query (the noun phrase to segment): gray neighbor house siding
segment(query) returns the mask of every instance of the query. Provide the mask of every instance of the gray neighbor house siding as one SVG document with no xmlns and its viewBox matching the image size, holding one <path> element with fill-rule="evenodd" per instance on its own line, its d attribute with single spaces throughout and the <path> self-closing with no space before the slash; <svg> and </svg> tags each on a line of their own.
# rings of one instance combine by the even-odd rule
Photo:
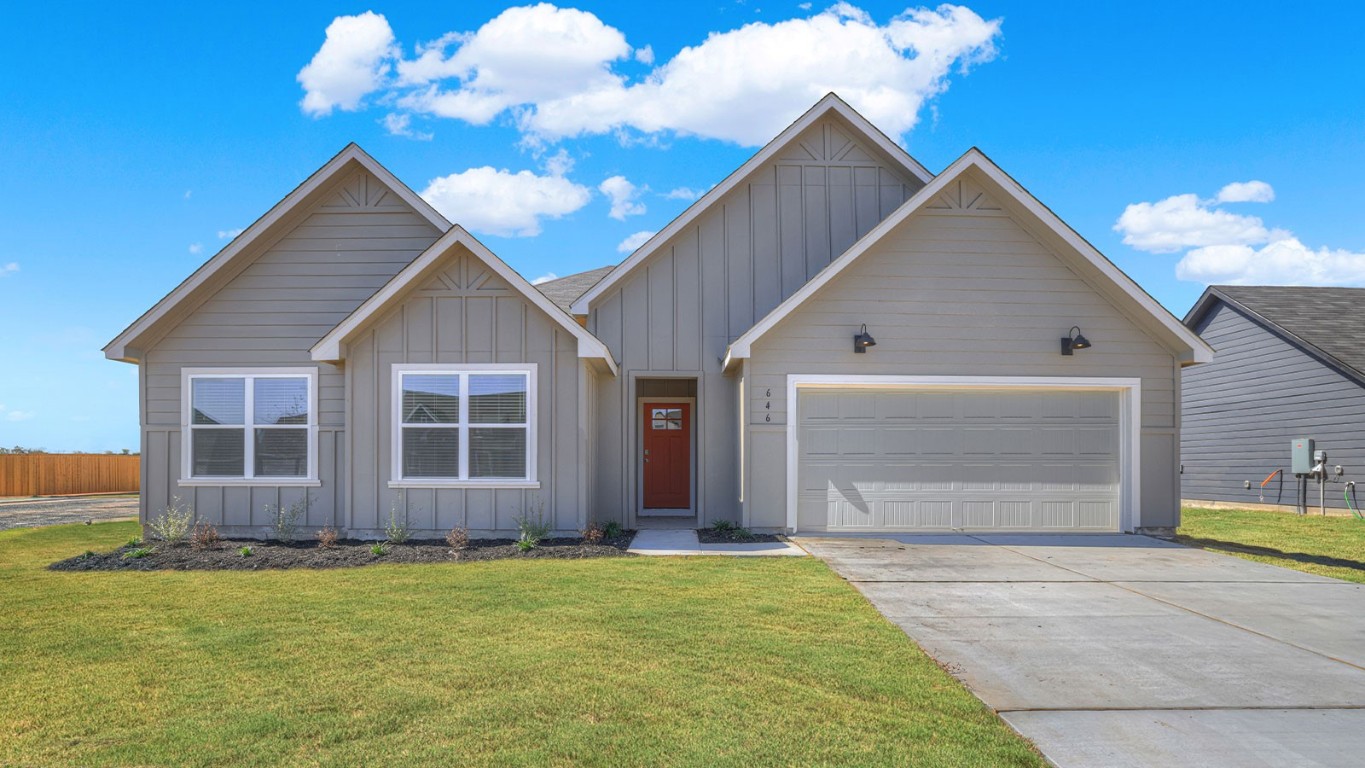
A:
<svg viewBox="0 0 1365 768">
<path fill-rule="evenodd" d="M 1292 508 L 1296 501 L 1295 480 L 1290 473 L 1290 445 L 1295 438 L 1310 437 L 1328 454 L 1328 465 L 1343 465 L 1345 481 L 1365 478 L 1365 376 L 1340 357 L 1352 358 L 1361 337 L 1355 317 L 1365 305 L 1365 289 L 1213 286 L 1192 309 L 1186 323 L 1216 350 L 1213 361 L 1184 372 L 1181 497 L 1190 504 L 1277 505 Z M 1342 483 L 1332 482 L 1326 486 L 1325 499 L 1328 508 L 1345 508 Z M 1318 506 L 1317 482 L 1309 482 L 1310 507 Z M 1260 483 L 1277 470 L 1284 472 L 1266 485 L 1262 502 Z"/>
</svg>

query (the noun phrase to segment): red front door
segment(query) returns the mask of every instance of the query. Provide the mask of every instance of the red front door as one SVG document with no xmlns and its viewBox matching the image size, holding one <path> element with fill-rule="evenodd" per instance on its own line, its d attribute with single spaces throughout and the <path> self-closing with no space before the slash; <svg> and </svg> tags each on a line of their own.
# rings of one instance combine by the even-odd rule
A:
<svg viewBox="0 0 1365 768">
<path fill-rule="evenodd" d="M 647 509 L 689 509 L 691 505 L 691 452 L 690 403 L 665 403 L 644 401 L 643 406 L 644 435 L 643 446 L 643 506 Z"/>
</svg>

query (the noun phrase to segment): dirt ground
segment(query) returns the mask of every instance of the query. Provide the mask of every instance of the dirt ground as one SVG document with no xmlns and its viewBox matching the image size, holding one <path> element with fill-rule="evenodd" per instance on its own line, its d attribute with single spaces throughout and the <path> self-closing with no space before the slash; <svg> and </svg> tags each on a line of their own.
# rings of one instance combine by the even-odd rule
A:
<svg viewBox="0 0 1365 768">
<path fill-rule="evenodd" d="M 121 496 L 102 496 L 71 498 L 0 500 L 0 530 L 23 527 L 35 527 L 71 523 L 91 522 L 135 518 L 138 513 L 138 497 L 134 495 Z"/>
</svg>

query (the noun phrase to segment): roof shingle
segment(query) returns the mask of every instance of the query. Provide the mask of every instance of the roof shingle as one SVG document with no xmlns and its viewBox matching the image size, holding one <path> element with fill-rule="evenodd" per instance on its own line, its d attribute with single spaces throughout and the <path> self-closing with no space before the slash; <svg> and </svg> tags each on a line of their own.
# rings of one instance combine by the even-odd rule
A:
<svg viewBox="0 0 1365 768">
<path fill-rule="evenodd" d="M 1312 287 L 1308 286 L 1248 286 L 1221 285 L 1209 287 L 1211 292 L 1270 323 L 1365 377 L 1365 306 L 1365 288 Z"/>
<path fill-rule="evenodd" d="M 568 312 L 573 302 L 586 292 L 616 267 L 605 266 L 599 268 L 536 284 L 535 287 L 555 304 Z"/>
</svg>

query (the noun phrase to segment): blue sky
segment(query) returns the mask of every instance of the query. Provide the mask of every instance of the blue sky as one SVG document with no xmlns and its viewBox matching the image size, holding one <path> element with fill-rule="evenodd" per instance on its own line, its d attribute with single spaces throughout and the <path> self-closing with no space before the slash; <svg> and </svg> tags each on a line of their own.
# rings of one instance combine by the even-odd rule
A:
<svg viewBox="0 0 1365 768">
<path fill-rule="evenodd" d="M 485 242 L 529 278 L 597 267 L 621 259 L 618 246 L 632 234 L 658 230 L 689 203 L 673 190 L 706 188 L 724 177 L 813 98 L 794 83 L 772 85 L 797 67 L 773 59 L 793 55 L 813 31 L 839 29 L 801 57 L 875 122 L 894 130 L 913 155 L 934 172 L 977 145 L 1179 316 L 1210 280 L 1365 285 L 1365 67 L 1357 37 L 1365 12 L 1352 5 L 1243 5 L 967 2 L 958 10 L 920 11 L 909 34 L 943 62 L 867 39 L 899 39 L 895 19 L 918 6 L 867 1 L 843 7 L 747 1 L 708 3 L 567 3 L 506 16 L 500 3 L 297 3 L 24 5 L 8 9 L 0 45 L 0 442 L 66 451 L 137 447 L 136 369 L 103 359 L 99 348 L 349 141 L 357 141 L 417 191 L 431 189 L 449 205 L 485 205 L 496 194 L 514 195 L 514 203 L 451 216 L 480 221 Z M 518 51 L 546 51 L 556 28 L 579 46 L 564 60 L 536 61 Z M 329 24 L 368 12 L 363 23 L 336 27 L 330 53 L 321 55 Z M 452 33 L 450 37 L 421 63 L 416 47 Z M 746 76 L 707 79 L 707 72 L 738 70 Z M 658 87 L 634 88 L 653 72 Z M 873 91 L 894 97 L 869 107 Z M 312 78 L 299 75 L 319 55 Z"/>
</svg>

